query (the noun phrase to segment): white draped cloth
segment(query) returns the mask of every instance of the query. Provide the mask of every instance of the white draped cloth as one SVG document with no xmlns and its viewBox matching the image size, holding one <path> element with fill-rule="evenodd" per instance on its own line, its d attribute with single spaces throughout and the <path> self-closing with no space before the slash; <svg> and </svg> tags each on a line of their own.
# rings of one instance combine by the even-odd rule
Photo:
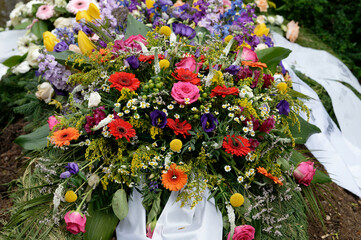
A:
<svg viewBox="0 0 361 240">
<path fill-rule="evenodd" d="M 320 128 L 322 132 L 311 136 L 305 145 L 312 153 L 325 167 L 334 182 L 358 196 L 361 197 L 361 121 L 361 101 L 349 88 L 343 85 L 340 81 L 345 82 L 349 84 L 361 93 L 361 87 L 356 78 L 342 62 L 327 52 L 303 47 L 297 44 L 290 42 L 277 33 L 273 33 L 273 38 L 276 46 L 280 46 L 292 50 L 291 55 L 282 62 L 290 73 L 294 84 L 294 89 L 315 99 L 307 102 L 307 106 L 310 108 L 311 114 L 310 122 Z M 340 129 L 337 126 L 329 116 L 316 93 L 306 84 L 295 75 L 291 68 L 292 67 L 303 73 L 323 86 L 330 96 L 334 110 Z"/>
</svg>

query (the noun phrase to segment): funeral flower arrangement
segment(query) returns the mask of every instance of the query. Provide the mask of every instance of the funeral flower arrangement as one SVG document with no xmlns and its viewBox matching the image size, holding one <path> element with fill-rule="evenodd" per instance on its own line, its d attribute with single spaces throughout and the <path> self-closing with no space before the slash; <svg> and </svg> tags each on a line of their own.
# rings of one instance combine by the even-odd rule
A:
<svg viewBox="0 0 361 240">
<path fill-rule="evenodd" d="M 296 222 L 305 211 L 294 211 L 282 206 L 301 205 L 300 188 L 295 181 L 308 186 L 316 172 L 311 163 L 304 163 L 294 172 L 297 161 L 292 160 L 296 138 L 292 135 L 302 127 L 297 114 L 309 111 L 298 97 L 307 97 L 291 89 L 293 83 L 287 74 L 282 75 L 280 60 L 288 55 L 289 49 L 271 48 L 255 51 L 259 43 L 271 44 L 271 40 L 264 35 L 265 27 L 256 25 L 253 5 L 243 6 L 241 0 L 225 4 L 221 1 L 198 1 L 192 5 L 167 1 L 123 2 L 109 1 L 99 9 L 93 4 L 77 14 L 78 25 L 76 50 L 69 52 L 69 33 L 60 38 L 49 32 L 44 33 L 44 49 L 39 57 L 39 75 L 50 82 L 55 89 L 69 94 L 66 103 L 60 104 L 63 112 L 50 117 L 46 127 L 46 147 L 36 152 L 30 165 L 35 164 L 34 173 L 37 181 L 23 187 L 31 192 L 23 206 L 31 206 L 18 209 L 8 227 L 18 224 L 31 225 L 31 221 L 38 221 L 42 227 L 23 230 L 22 234 L 32 234 L 45 239 L 58 236 L 76 237 L 83 232 L 85 239 L 110 238 L 119 220 L 123 220 L 128 212 L 127 202 L 136 190 L 143 195 L 143 205 L 147 212 L 147 223 L 154 225 L 171 191 L 178 191 L 177 200 L 185 207 L 194 208 L 208 189 L 224 219 L 224 239 L 241 239 L 246 234 L 250 240 L 255 236 L 265 239 L 277 236 L 289 237 L 289 227 L 286 222 Z M 37 211 L 30 221 L 21 217 L 30 211 Z M 144 23 L 151 23 L 150 29 Z"/>
</svg>

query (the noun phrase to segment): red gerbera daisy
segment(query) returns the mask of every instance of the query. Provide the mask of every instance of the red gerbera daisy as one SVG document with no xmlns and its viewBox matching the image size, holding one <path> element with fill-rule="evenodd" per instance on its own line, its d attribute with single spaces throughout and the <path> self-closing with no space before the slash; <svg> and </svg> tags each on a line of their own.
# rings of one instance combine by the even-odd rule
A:
<svg viewBox="0 0 361 240">
<path fill-rule="evenodd" d="M 129 142 L 131 137 L 134 137 L 136 134 L 135 130 L 134 130 L 132 125 L 128 122 L 124 121 L 125 120 L 118 118 L 120 119 L 115 119 L 107 125 L 110 131 L 110 133 L 117 139 L 121 139 L 119 138 L 125 137 L 128 141 Z"/>
<path fill-rule="evenodd" d="M 154 59 L 154 55 L 140 55 L 138 59 L 140 60 L 138 61 L 144 62 L 148 62 L 150 65 Z M 160 60 L 164 59 L 164 56 L 162 54 L 158 54 L 158 59 Z"/>
<path fill-rule="evenodd" d="M 187 132 L 192 129 L 191 123 L 190 125 L 186 120 L 182 122 L 179 121 L 179 119 L 173 120 L 168 118 L 167 121 L 167 125 L 173 130 L 176 135 L 181 134 L 183 134 L 184 139 L 186 136 L 184 135 L 191 135 Z"/>
<path fill-rule="evenodd" d="M 223 144 L 224 145 L 222 145 L 226 152 L 237 156 L 242 156 L 247 155 L 250 151 L 250 145 L 248 140 L 247 139 L 240 136 L 231 135 L 233 136 L 227 135 L 224 139 Z"/>
<path fill-rule="evenodd" d="M 116 72 L 110 76 L 109 81 L 113 84 L 109 87 L 114 87 L 118 90 L 120 91 L 124 88 L 127 88 L 133 91 L 137 90 L 139 88 L 140 82 L 135 76 L 135 75 L 131 73 L 121 72 Z"/>
<path fill-rule="evenodd" d="M 200 84 L 200 80 L 201 79 L 197 78 L 198 74 L 194 73 L 187 69 L 181 68 L 177 69 L 176 69 L 174 73 L 172 73 L 172 76 L 176 79 L 180 81 L 187 82 L 189 82 L 195 85 L 199 85 Z"/>
<path fill-rule="evenodd" d="M 212 98 L 216 96 L 222 96 L 223 98 L 227 95 L 237 95 L 239 93 L 239 89 L 235 87 L 228 88 L 224 86 L 218 86 L 213 89 L 211 94 L 210 95 Z"/>
</svg>

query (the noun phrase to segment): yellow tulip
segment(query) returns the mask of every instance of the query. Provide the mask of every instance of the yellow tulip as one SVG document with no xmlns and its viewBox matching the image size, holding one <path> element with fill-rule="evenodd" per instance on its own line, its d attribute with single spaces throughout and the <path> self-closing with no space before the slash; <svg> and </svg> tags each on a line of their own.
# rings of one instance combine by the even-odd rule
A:
<svg viewBox="0 0 361 240">
<path fill-rule="evenodd" d="M 76 21 L 79 22 L 80 22 L 81 19 L 85 19 L 86 22 L 90 22 L 92 21 L 92 17 L 89 14 L 87 10 L 82 10 L 84 11 L 79 11 L 76 15 Z"/>
<path fill-rule="evenodd" d="M 259 37 L 264 36 L 262 35 L 266 35 L 266 37 L 269 33 L 270 29 L 266 27 L 266 26 L 263 22 L 262 24 L 258 24 L 255 28 L 254 32 L 256 36 L 257 35 Z"/>
<path fill-rule="evenodd" d="M 93 3 L 90 3 L 89 7 L 87 11 L 88 15 L 93 19 L 101 19 L 100 15 L 100 11 L 98 7 Z"/>
<path fill-rule="evenodd" d="M 55 35 L 48 31 L 47 31 L 43 33 L 43 41 L 45 48 L 46 46 L 47 51 L 53 51 L 54 49 L 54 47 L 59 41 Z"/>
<path fill-rule="evenodd" d="M 92 53 L 93 49 L 95 49 L 95 46 L 83 31 L 79 31 L 78 36 L 78 44 L 81 51 L 83 55 L 88 55 Z"/>
<path fill-rule="evenodd" d="M 154 7 L 155 0 L 146 0 L 145 4 L 146 4 L 147 9 L 150 9 Z"/>
</svg>

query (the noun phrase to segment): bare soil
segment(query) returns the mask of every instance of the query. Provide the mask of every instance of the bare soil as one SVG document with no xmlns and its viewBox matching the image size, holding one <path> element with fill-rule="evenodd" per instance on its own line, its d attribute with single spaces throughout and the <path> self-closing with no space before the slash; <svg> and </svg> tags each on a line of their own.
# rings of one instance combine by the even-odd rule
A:
<svg viewBox="0 0 361 240">
<path fill-rule="evenodd" d="M 361 199 L 344 189 L 333 183 L 328 184 L 324 184 L 315 191 L 315 195 L 319 200 L 321 206 L 324 212 L 324 225 L 309 216 L 309 227 L 308 231 L 310 240 L 361 240 Z M 12 142 L 18 136 L 24 134 L 23 127 L 26 123 L 21 120 L 6 127 L 0 128 L 0 218 L 0 229 L 2 226 L 2 222 L 8 220 L 9 216 L 8 211 L 12 205 L 12 201 L 7 193 L 8 183 L 18 178 L 23 174 L 26 158 L 22 156 L 20 147 Z M 324 172 L 323 166 L 319 162 L 315 161 L 315 166 Z M 298 146 L 298 149 L 305 150 L 305 146 Z M 309 158 L 313 158 L 312 154 L 305 153 Z"/>
</svg>

